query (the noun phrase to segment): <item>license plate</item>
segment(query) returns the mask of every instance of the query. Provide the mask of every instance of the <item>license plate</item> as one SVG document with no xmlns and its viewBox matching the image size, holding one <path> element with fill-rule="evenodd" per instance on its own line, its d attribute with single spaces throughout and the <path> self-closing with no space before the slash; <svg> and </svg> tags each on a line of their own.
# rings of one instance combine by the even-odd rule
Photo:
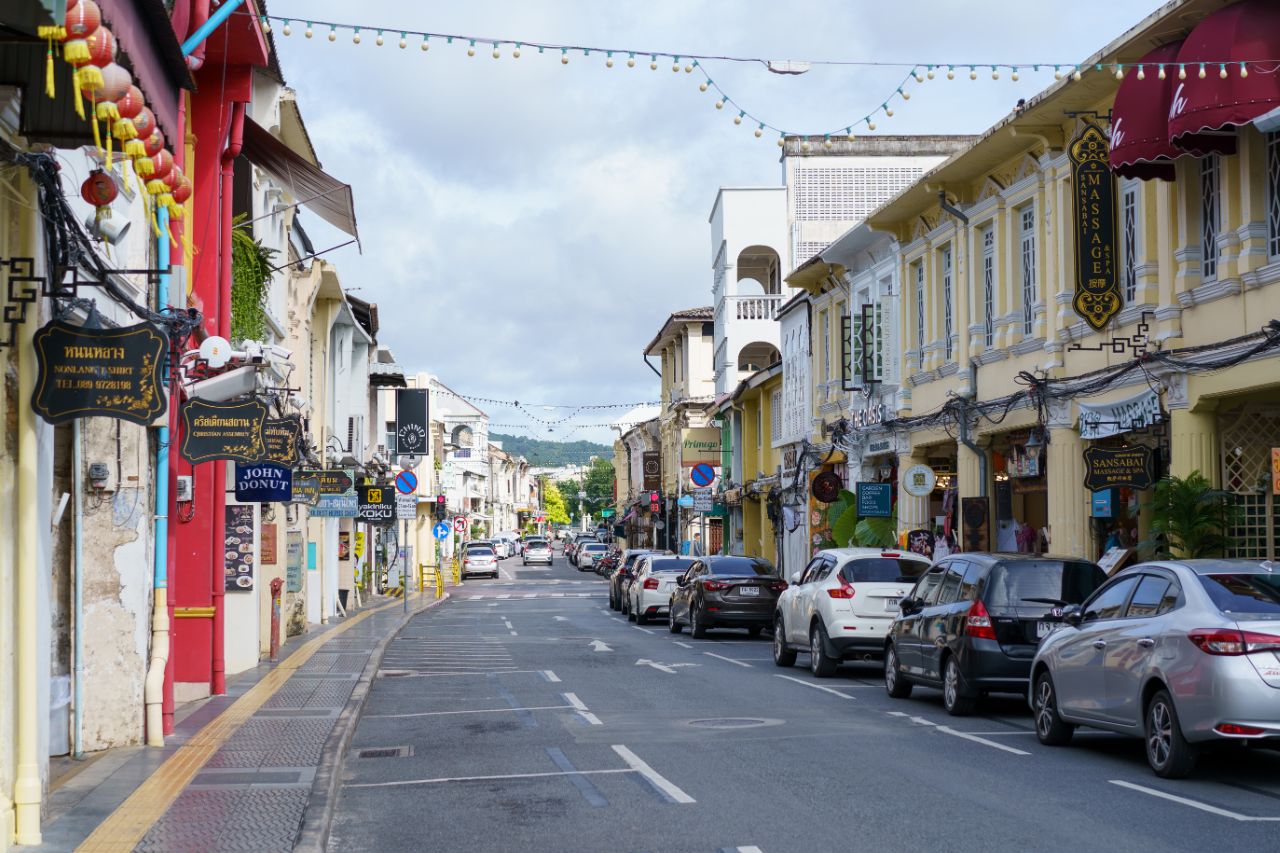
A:
<svg viewBox="0 0 1280 853">
<path fill-rule="evenodd" d="M 760 596 L 760 588 L 755 586 L 739 586 L 738 591 L 739 595 L 746 596 Z"/>
<path fill-rule="evenodd" d="M 899 609 L 899 603 L 900 599 L 894 598 L 890 598 L 885 600 L 884 608 L 886 612 L 897 612 Z"/>
<path fill-rule="evenodd" d="M 1037 638 L 1042 639 L 1055 631 L 1059 627 L 1057 623 L 1041 621 L 1037 623 Z"/>
</svg>

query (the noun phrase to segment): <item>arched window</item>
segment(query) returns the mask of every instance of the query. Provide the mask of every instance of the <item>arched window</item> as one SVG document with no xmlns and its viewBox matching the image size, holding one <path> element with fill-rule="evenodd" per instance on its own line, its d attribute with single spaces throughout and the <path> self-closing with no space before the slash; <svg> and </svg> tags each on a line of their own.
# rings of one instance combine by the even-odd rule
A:
<svg viewBox="0 0 1280 853">
<path fill-rule="evenodd" d="M 470 427 L 463 425 L 459 425 L 453 429 L 451 435 L 452 443 L 460 448 L 469 448 L 473 446 L 473 432 Z"/>
<path fill-rule="evenodd" d="M 754 342 L 743 347 L 739 352 L 737 366 L 740 371 L 754 372 L 766 368 L 780 360 L 779 350 L 771 344 L 764 342 Z"/>
<path fill-rule="evenodd" d="M 764 294 L 775 295 L 781 293 L 781 266 L 778 253 L 770 247 L 761 245 L 753 245 L 744 249 L 739 253 L 736 263 L 736 279 L 739 284 L 739 293 L 743 295 L 761 295 L 744 289 L 741 285 L 747 280 L 751 280 L 758 284 Z"/>
</svg>

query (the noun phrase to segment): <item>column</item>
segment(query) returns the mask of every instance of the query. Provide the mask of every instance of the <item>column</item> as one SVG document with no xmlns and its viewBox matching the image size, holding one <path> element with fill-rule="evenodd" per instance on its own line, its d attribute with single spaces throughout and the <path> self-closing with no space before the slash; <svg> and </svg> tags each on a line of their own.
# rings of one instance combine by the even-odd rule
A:
<svg viewBox="0 0 1280 853">
<path fill-rule="evenodd" d="M 926 454 L 922 449 L 914 452 L 900 453 L 898 457 L 899 485 L 897 509 L 899 532 L 920 529 L 933 529 L 929 515 L 929 495 L 918 497 L 911 496 L 902 485 L 901 477 L 908 469 L 918 464 L 925 464 Z"/>
<path fill-rule="evenodd" d="M 1197 470 L 1216 488 L 1220 485 L 1221 474 L 1218 455 L 1217 412 L 1204 407 L 1193 409 L 1174 409 L 1171 413 L 1171 449 L 1170 472 L 1172 476 L 1185 477 Z"/>
<path fill-rule="evenodd" d="M 1048 443 L 1046 449 L 1047 504 L 1051 540 L 1049 553 L 1092 558 L 1087 515 L 1090 502 L 1090 495 L 1084 484 L 1084 442 L 1076 429 L 1067 424 L 1051 422 L 1048 431 Z"/>
</svg>

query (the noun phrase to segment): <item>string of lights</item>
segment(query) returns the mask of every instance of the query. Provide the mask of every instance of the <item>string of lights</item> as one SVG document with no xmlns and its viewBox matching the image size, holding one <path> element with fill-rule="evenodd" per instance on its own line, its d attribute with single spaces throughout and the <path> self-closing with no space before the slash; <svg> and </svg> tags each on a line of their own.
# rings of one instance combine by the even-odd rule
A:
<svg viewBox="0 0 1280 853">
<path fill-rule="evenodd" d="M 264 31 L 272 33 L 274 21 L 283 37 L 291 36 L 295 23 L 304 24 L 303 36 L 308 39 L 327 28 L 327 41 L 337 42 L 339 32 L 348 33 L 353 44 L 361 44 L 363 33 L 374 33 L 374 45 L 381 47 L 394 37 L 400 49 L 408 49 L 411 37 L 425 53 L 433 43 L 466 45 L 466 55 L 473 58 L 481 47 L 488 46 L 494 59 L 501 59 L 506 48 L 513 59 L 519 59 L 526 48 L 541 54 L 559 55 L 561 64 L 568 65 L 572 56 L 603 56 L 605 68 L 613 68 L 617 56 L 631 69 L 647 58 L 651 71 L 670 61 L 672 72 L 701 73 L 700 91 L 714 90 L 718 97 L 714 106 L 733 115 L 734 124 L 752 126 L 756 138 L 774 132 L 781 147 L 787 136 L 821 137 L 828 148 L 839 138 L 855 139 L 855 129 L 875 132 L 877 116 L 893 117 L 895 102 L 910 100 L 909 83 L 921 84 L 941 74 L 949 81 L 966 72 L 972 81 L 989 72 L 992 80 L 999 80 L 1003 72 L 1015 83 L 1023 72 L 1053 69 L 1054 79 L 1081 80 L 1085 73 L 1110 73 L 1122 80 L 1130 71 L 1143 80 L 1149 68 L 1162 80 L 1171 72 L 1185 80 L 1189 71 L 1202 79 L 1215 70 L 1223 80 L 1233 72 L 1244 78 L 1251 72 L 1269 74 L 1280 72 L 1280 59 L 1206 61 L 1193 63 L 1081 63 L 1033 61 L 1023 62 L 925 62 L 846 59 L 771 60 L 758 57 L 597 46 L 416 30 L 408 28 L 365 25 L 264 15 L 260 19 Z M 759 64 L 776 74 L 795 75 L 806 73 L 811 66 L 908 69 L 901 81 L 878 105 L 860 118 L 820 133 L 802 134 L 788 130 L 757 115 L 729 94 L 709 74 L 702 63 L 715 62 Z"/>
<path fill-rule="evenodd" d="M 535 403 L 463 394 L 438 385 L 435 390 L 441 393 L 469 402 L 498 407 L 518 408 L 527 413 L 527 407 L 547 409 L 572 409 L 577 413 L 585 411 L 596 411 L 614 409 L 632 409 L 644 406 L 659 406 L 661 401 L 651 401 L 579 404 L 563 404 Z"/>
</svg>

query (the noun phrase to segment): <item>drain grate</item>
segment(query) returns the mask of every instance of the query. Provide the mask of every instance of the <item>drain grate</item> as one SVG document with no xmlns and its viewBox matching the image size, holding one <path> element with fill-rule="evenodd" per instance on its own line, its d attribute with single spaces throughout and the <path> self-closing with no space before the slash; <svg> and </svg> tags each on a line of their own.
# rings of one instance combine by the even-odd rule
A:
<svg viewBox="0 0 1280 853">
<path fill-rule="evenodd" d="M 389 758 L 401 758 L 413 756 L 413 748 L 409 745 L 395 747 L 367 748 L 357 750 L 356 757 L 360 759 Z"/>
</svg>

